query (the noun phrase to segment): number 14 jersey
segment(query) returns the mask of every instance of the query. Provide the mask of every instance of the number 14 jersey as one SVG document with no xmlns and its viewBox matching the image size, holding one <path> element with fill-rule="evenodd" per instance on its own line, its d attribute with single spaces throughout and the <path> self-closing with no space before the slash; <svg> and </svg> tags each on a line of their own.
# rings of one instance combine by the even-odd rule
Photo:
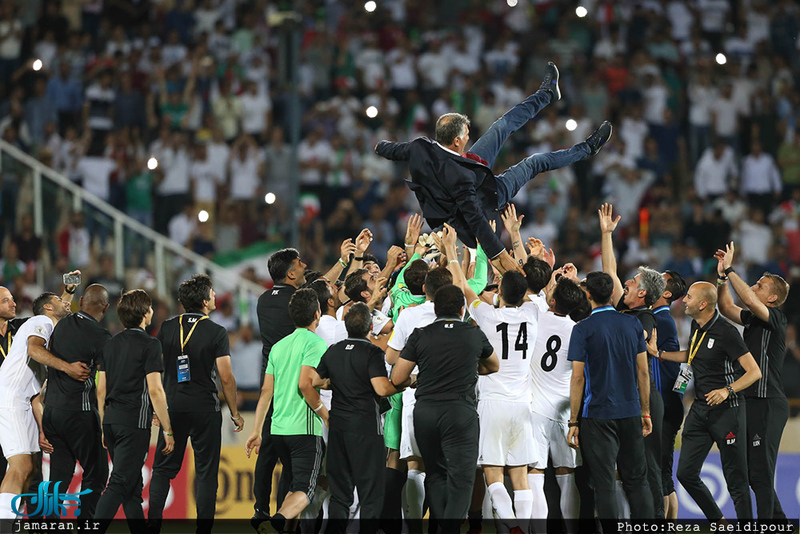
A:
<svg viewBox="0 0 800 534">
<path fill-rule="evenodd" d="M 499 372 L 488 375 L 480 376 L 478 383 L 478 401 L 530 402 L 531 374 L 530 360 L 533 356 L 533 347 L 537 340 L 537 323 L 540 312 L 531 302 L 519 307 L 509 307 L 495 308 L 479 299 L 470 304 L 469 313 L 484 333 L 493 347 L 499 361 Z"/>
<path fill-rule="evenodd" d="M 572 362 L 567 360 L 570 337 L 576 323 L 568 317 L 559 316 L 551 311 L 539 312 L 539 332 L 530 362 L 532 378 L 532 399 L 531 410 L 552 420 L 565 423 L 569 420 L 570 410 L 570 384 L 572 372 Z"/>
</svg>

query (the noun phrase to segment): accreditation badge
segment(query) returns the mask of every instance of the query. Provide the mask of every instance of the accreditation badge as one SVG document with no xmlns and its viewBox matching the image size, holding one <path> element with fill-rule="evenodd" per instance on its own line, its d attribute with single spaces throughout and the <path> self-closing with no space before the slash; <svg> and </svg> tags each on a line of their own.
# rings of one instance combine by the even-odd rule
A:
<svg viewBox="0 0 800 534">
<path fill-rule="evenodd" d="M 177 373 L 178 383 L 182 383 L 189 382 L 191 378 L 190 373 L 190 366 L 189 359 L 188 355 L 179 355 L 177 359 Z"/>
<path fill-rule="evenodd" d="M 679 393 L 681 394 L 685 393 L 687 387 L 693 376 L 690 366 L 686 363 L 682 363 L 680 371 L 677 377 L 673 387 L 673 392 Z"/>
</svg>

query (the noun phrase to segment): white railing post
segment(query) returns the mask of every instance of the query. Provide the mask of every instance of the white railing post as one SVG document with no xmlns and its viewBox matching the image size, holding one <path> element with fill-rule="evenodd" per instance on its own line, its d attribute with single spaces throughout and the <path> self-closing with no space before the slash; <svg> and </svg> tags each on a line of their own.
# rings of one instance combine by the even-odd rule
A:
<svg viewBox="0 0 800 534">
<path fill-rule="evenodd" d="M 114 218 L 114 235 L 115 243 L 114 247 L 115 255 L 115 276 L 122 281 L 124 278 L 124 265 L 125 261 L 124 256 L 124 230 L 123 221 L 118 218 Z"/>
<path fill-rule="evenodd" d="M 165 299 L 167 295 L 167 289 L 166 270 L 164 248 L 163 243 L 159 242 L 155 242 L 155 272 L 157 288 L 157 291 L 160 298 Z"/>
<path fill-rule="evenodd" d="M 42 180 L 42 176 L 40 166 L 33 166 L 32 170 L 33 180 L 33 208 L 34 232 L 37 237 L 42 237 L 44 232 L 43 215 Z"/>
</svg>

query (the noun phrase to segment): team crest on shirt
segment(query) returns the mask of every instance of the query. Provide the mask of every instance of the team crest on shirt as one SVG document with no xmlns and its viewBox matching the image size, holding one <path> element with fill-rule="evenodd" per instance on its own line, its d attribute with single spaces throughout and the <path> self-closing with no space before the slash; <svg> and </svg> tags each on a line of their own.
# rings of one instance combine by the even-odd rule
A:
<svg viewBox="0 0 800 534">
<path fill-rule="evenodd" d="M 707 346 L 708 349 L 712 349 L 714 345 L 715 340 L 712 338 L 711 337 L 708 341 Z"/>
<path fill-rule="evenodd" d="M 756 433 L 753 437 L 752 446 L 755 447 L 760 446 L 761 442 L 761 437 L 757 434 Z"/>
<path fill-rule="evenodd" d="M 731 445 L 735 444 L 736 438 L 735 434 L 733 432 L 729 432 L 727 436 L 726 437 L 726 444 Z"/>
</svg>

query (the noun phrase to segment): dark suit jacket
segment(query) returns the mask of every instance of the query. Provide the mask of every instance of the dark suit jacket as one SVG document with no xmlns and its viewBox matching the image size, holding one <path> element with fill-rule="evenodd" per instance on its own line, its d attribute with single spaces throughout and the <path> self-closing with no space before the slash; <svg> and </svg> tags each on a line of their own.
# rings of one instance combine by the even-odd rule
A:
<svg viewBox="0 0 800 534">
<path fill-rule="evenodd" d="M 424 216 L 431 228 L 437 229 L 446 222 L 455 228 L 462 242 L 470 247 L 476 247 L 476 237 L 489 258 L 494 258 L 506 249 L 499 238 L 502 228 L 502 223 L 497 204 L 497 183 L 491 169 L 482 163 L 448 152 L 428 138 L 422 137 L 409 142 L 398 143 L 382 141 L 376 146 L 376 153 L 385 158 L 398 161 L 408 161 L 411 178 L 407 183 L 418 199 Z M 489 224 L 490 219 L 496 221 L 497 232 L 493 232 Z"/>
</svg>

